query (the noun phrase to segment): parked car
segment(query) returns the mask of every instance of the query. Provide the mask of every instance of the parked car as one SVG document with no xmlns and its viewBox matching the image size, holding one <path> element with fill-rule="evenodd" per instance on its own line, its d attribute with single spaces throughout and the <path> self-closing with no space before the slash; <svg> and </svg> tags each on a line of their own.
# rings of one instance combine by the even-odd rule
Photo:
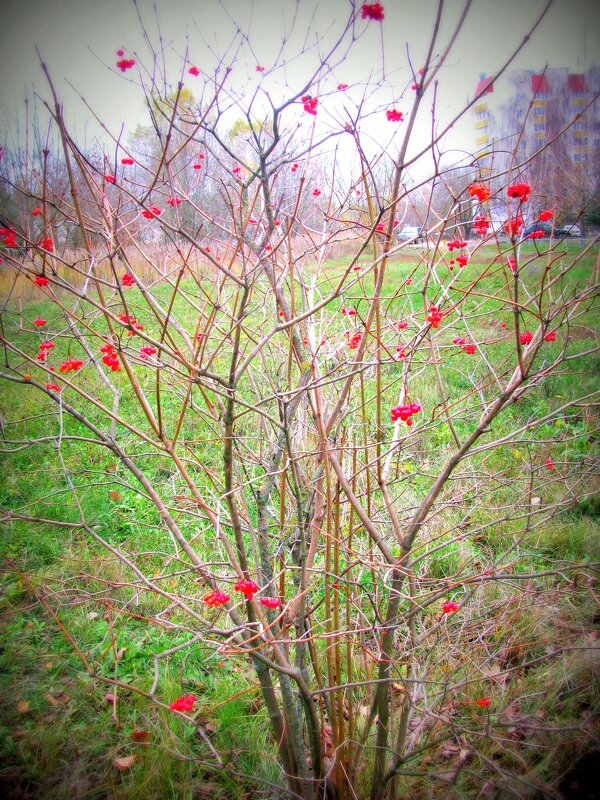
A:
<svg viewBox="0 0 600 800">
<path fill-rule="evenodd" d="M 545 238 L 551 237 L 558 238 L 573 236 L 581 236 L 581 230 L 579 226 L 575 224 L 568 224 L 562 227 L 555 226 L 553 229 L 551 224 L 545 222 L 537 221 L 523 229 L 521 239 L 527 239 L 531 233 L 538 231 L 543 232 Z"/>
<path fill-rule="evenodd" d="M 421 226 L 409 226 L 407 225 L 402 228 L 398 235 L 398 239 L 403 242 L 422 242 L 426 236 L 425 228 Z"/>
<path fill-rule="evenodd" d="M 552 225 L 545 222 L 538 221 L 529 225 L 523 229 L 521 236 L 522 239 L 527 239 L 533 233 L 542 232 L 545 239 L 552 236 L 552 232 L 553 230 Z M 560 229 L 554 229 L 554 237 L 557 238 L 563 235 L 560 231 Z"/>
</svg>

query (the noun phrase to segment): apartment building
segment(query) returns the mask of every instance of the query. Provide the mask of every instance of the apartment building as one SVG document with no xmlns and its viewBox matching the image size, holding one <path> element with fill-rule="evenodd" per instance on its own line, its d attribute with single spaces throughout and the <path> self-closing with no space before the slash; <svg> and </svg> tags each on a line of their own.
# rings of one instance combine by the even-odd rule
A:
<svg viewBox="0 0 600 800">
<path fill-rule="evenodd" d="M 574 210 L 578 201 L 586 202 L 598 188 L 600 175 L 600 66 L 576 73 L 565 68 L 548 68 L 540 73 L 530 70 L 514 71 L 496 80 L 482 73 L 475 89 L 476 102 L 473 107 L 475 154 L 481 177 L 488 177 L 509 170 L 517 172 L 532 182 L 540 196 Z"/>
<path fill-rule="evenodd" d="M 597 162 L 600 156 L 600 102 L 596 101 L 600 90 L 600 67 L 594 67 L 583 73 L 573 73 L 563 68 L 549 68 L 539 73 L 529 70 L 515 71 L 494 81 L 492 77 L 481 74 L 475 90 L 476 103 L 473 108 L 476 152 L 480 159 L 491 155 L 493 150 L 506 153 L 517 144 L 519 152 L 529 156 L 543 147 L 560 141 L 561 146 L 573 163 Z"/>
</svg>

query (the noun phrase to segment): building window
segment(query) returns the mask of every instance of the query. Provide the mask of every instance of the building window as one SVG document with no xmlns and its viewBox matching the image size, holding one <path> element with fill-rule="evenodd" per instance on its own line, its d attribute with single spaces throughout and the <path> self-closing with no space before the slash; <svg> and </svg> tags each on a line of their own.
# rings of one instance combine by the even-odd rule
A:
<svg viewBox="0 0 600 800">
<path fill-rule="evenodd" d="M 549 96 L 548 92 L 539 91 L 534 93 L 534 96 L 536 100 L 547 100 Z"/>
<path fill-rule="evenodd" d="M 580 120 L 578 120 L 573 124 L 572 129 L 574 131 L 579 131 L 584 130 L 586 126 L 584 121 Z"/>
<path fill-rule="evenodd" d="M 538 106 L 534 107 L 534 115 L 537 116 L 544 116 L 546 112 L 546 107 L 545 105 L 543 106 Z"/>
<path fill-rule="evenodd" d="M 576 162 L 585 162 L 587 159 L 587 154 L 585 153 L 575 153 L 573 156 L 573 161 Z"/>
<path fill-rule="evenodd" d="M 600 147 L 600 138 L 596 138 L 595 140 L 594 138 L 593 144 L 596 148 Z"/>
<path fill-rule="evenodd" d="M 585 98 L 585 92 L 574 92 L 572 95 L 574 99 L 581 99 Z"/>
<path fill-rule="evenodd" d="M 587 146 L 588 144 L 588 139 L 589 138 L 585 137 L 580 138 L 574 137 L 573 141 L 575 146 Z"/>
<path fill-rule="evenodd" d="M 537 122 L 534 124 L 534 128 L 535 132 L 543 132 L 545 129 L 545 123 L 543 122 Z"/>
</svg>

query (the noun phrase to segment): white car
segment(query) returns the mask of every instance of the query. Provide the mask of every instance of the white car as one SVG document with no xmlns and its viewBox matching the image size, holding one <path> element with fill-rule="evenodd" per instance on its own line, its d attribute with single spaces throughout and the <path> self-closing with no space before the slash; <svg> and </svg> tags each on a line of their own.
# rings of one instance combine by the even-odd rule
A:
<svg viewBox="0 0 600 800">
<path fill-rule="evenodd" d="M 583 236 L 580 227 L 576 224 L 566 224 L 563 228 L 565 235 L 570 236 L 579 237 Z"/>
<path fill-rule="evenodd" d="M 398 239 L 403 242 L 409 242 L 411 241 L 415 242 L 422 241 L 425 236 L 425 231 L 423 227 L 413 226 L 404 226 L 398 235 Z"/>
</svg>

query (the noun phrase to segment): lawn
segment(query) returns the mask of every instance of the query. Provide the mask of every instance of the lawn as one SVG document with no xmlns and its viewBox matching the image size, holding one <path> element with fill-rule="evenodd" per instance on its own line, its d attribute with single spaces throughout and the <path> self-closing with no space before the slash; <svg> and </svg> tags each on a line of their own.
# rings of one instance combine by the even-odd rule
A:
<svg viewBox="0 0 600 800">
<path fill-rule="evenodd" d="M 110 449 L 93 442 L 88 429 L 35 386 L 45 381 L 33 365 L 29 385 L 4 382 L 0 398 L 4 441 L 0 509 L 23 518 L 4 521 L 2 532 L 0 695 L 2 701 L 1 776 L 7 797 L 58 800 L 67 796 L 108 800 L 287 797 L 267 713 L 252 664 L 200 628 L 164 595 L 149 592 L 114 550 L 203 615 L 204 585 L 163 523 L 156 505 Z M 597 568 L 600 561 L 597 408 L 592 401 L 570 402 L 598 391 L 597 308 L 591 297 L 538 357 L 547 364 L 563 347 L 570 357 L 499 415 L 472 454 L 455 470 L 441 499 L 440 513 L 431 515 L 412 552 L 413 595 L 402 600 L 406 623 L 418 613 L 418 627 L 410 635 L 423 641 L 417 663 L 422 690 L 414 699 L 413 747 L 398 785 L 399 796 L 445 798 L 445 781 L 425 783 L 424 775 L 450 775 L 462 763 L 458 789 L 467 796 L 490 780 L 499 787 L 525 773 L 556 788 L 598 734 Z M 388 410 L 397 404 L 407 361 L 411 360 L 410 394 L 423 407 L 413 434 L 392 453 L 391 469 L 394 504 L 401 522 L 409 521 L 459 440 L 468 438 L 496 387 L 486 377 L 491 361 L 499 377 L 513 368 L 514 336 L 505 260 L 486 247 L 477 250 L 464 269 L 451 272 L 439 255 L 411 249 L 388 265 L 378 317 L 356 388 L 343 411 L 340 433 L 352 471 L 353 490 L 377 520 L 383 501 L 372 463 L 395 436 Z M 367 682 L 344 698 L 344 715 L 358 731 L 371 703 L 377 610 L 391 590 L 366 534 L 339 493 L 329 522 L 340 544 L 333 588 L 324 576 L 332 562 L 324 547 L 315 557 L 310 614 L 316 631 L 315 656 L 327 660 L 330 593 L 336 592 L 340 614 L 351 608 L 343 638 L 353 655 L 336 675 L 337 682 Z M 229 580 L 226 551 L 186 484 L 155 437 L 123 371 L 112 376 L 113 390 L 92 367 L 68 378 L 105 408 L 119 408 L 115 436 L 158 492 L 213 575 Z M 375 277 L 366 256 L 347 289 L 316 313 L 306 334 L 332 392 L 349 369 L 348 339 L 367 315 Z M 222 432 L 210 410 L 216 393 L 194 386 L 178 439 L 187 470 L 210 505 L 223 496 Z M 7 303 L 2 335 L 30 355 L 52 329 L 56 360 L 90 357 L 70 333 L 58 308 L 26 289 Z M 271 338 L 261 367 L 248 370 L 238 385 L 238 399 L 279 420 L 278 393 L 293 389 L 301 368 L 290 364 L 287 334 L 280 330 Z M 160 393 L 153 364 L 133 356 L 140 337 L 123 338 L 141 387 L 170 437 L 174 435 L 187 385 L 180 364 L 161 371 Z M 166 281 L 156 285 L 152 294 L 192 336 L 203 327 L 218 293 L 206 274 L 201 280 L 184 279 L 175 296 Z M 260 416 L 240 404 L 234 424 L 244 458 L 243 476 L 249 524 L 257 524 L 254 484 L 263 478 L 268 442 Z M 233 296 L 218 296 L 223 312 L 212 324 L 205 369 L 226 376 L 231 349 Z M 258 282 L 250 295 L 241 350 L 243 359 L 278 316 L 274 300 Z M 544 294 L 545 309 L 570 301 L 596 268 L 597 247 Z M 333 291 L 349 263 L 339 258 L 319 267 L 308 261 L 300 267 L 316 302 Z M 523 247 L 522 291 L 533 298 L 547 275 L 548 258 L 530 244 Z M 163 335 L 138 288 L 127 294 L 129 311 L 153 340 Z M 275 498 L 269 530 L 286 544 L 295 529 L 295 513 Z M 110 425 L 104 410 L 65 387 L 63 397 L 100 426 Z M 426 313 L 441 300 L 447 316 L 429 345 L 422 332 Z M 106 323 L 91 302 L 76 311 L 97 339 L 106 335 Z M 193 725 L 172 712 L 168 704 L 187 692 L 197 696 Z M 540 308 L 524 299 L 521 322 L 532 331 L 539 322 Z M 418 740 L 419 712 L 431 703 L 436 694 L 435 718 Z M 468 731 L 468 764 L 455 741 L 445 737 L 447 729 Z M 308 495 L 317 472 L 307 453 L 298 457 L 297 469 L 306 473 Z M 440 618 L 440 600 L 455 599 L 462 611 Z M 283 594 L 294 592 L 294 570 L 288 566 L 279 587 Z M 554 272 L 577 249 L 551 255 Z M 442 402 L 434 371 L 436 359 L 441 368 L 446 402 Z M 226 623 L 216 608 L 205 616 L 216 629 Z M 472 356 L 453 341 L 460 337 L 479 346 Z M 453 701 L 436 692 L 451 680 Z M 171 347 L 182 346 L 182 336 L 171 328 Z M 506 445 L 487 450 L 485 444 L 506 437 Z M 48 328 L 38 332 L 32 320 L 48 319 Z M 401 715 L 403 685 L 394 683 Z M 398 667 L 398 676 L 409 681 L 414 673 Z M 489 708 L 474 704 L 483 696 L 492 700 Z"/>
</svg>

